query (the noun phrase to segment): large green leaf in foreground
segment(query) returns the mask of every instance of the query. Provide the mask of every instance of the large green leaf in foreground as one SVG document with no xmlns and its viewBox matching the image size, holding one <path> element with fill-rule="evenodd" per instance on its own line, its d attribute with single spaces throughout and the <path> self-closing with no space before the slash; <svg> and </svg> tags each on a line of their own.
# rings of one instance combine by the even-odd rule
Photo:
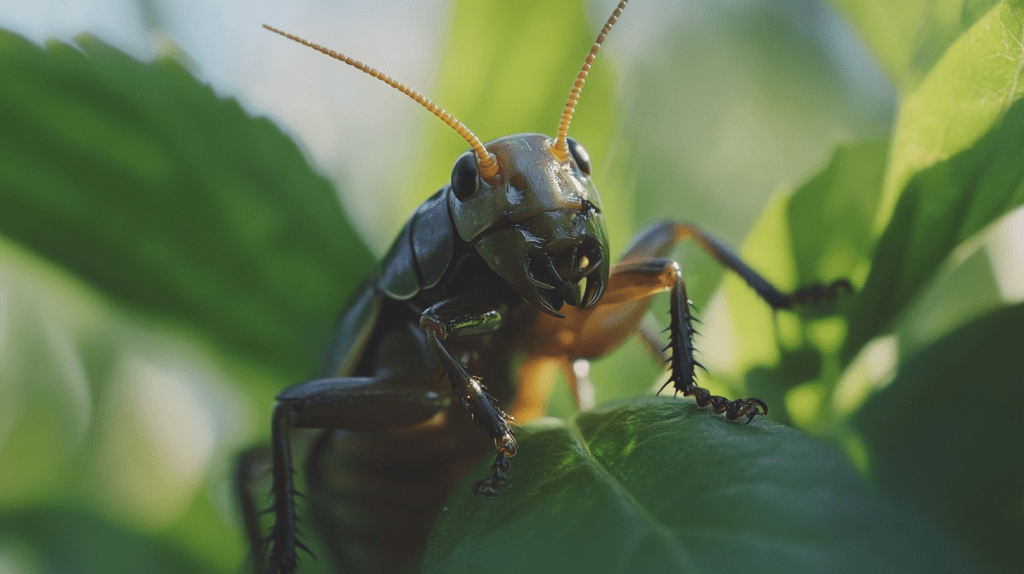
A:
<svg viewBox="0 0 1024 574">
<path fill-rule="evenodd" d="M 76 47 L 52 41 L 45 50 L 12 33 L 0 32 L 0 210 L 0 232 L 71 270 L 123 302 L 185 323 L 235 352 L 300 377 L 311 372 L 338 307 L 373 261 L 344 217 L 329 183 L 311 171 L 295 144 L 267 120 L 252 120 L 234 100 L 221 99 L 172 60 L 141 63 L 89 36 L 79 37 Z"/>
<path fill-rule="evenodd" d="M 901 572 L 972 571 L 971 565 L 950 543 L 867 489 L 843 458 L 806 434 L 763 420 L 742 426 L 698 410 L 692 403 L 665 397 L 650 397 L 604 407 L 578 416 L 574 425 L 548 419 L 526 427 L 510 475 L 512 483 L 492 500 L 472 496 L 471 479 L 488 474 L 486 464 L 471 471 L 470 480 L 459 486 L 435 525 L 424 566 L 424 572 L 498 572 L 706 572 Z"/>
</svg>

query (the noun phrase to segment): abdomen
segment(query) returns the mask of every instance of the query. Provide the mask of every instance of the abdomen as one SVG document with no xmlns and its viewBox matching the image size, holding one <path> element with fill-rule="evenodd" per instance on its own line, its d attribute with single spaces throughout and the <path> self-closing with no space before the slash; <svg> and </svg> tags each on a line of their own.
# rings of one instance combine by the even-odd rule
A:
<svg viewBox="0 0 1024 574">
<path fill-rule="evenodd" d="M 366 432 L 327 431 L 314 443 L 305 474 L 309 485 L 309 514 L 322 540 L 345 574 L 404 572 L 421 556 L 434 521 L 452 489 L 490 446 L 487 438 L 467 416 L 461 404 L 455 403 L 445 414 L 428 423 L 400 431 Z"/>
</svg>

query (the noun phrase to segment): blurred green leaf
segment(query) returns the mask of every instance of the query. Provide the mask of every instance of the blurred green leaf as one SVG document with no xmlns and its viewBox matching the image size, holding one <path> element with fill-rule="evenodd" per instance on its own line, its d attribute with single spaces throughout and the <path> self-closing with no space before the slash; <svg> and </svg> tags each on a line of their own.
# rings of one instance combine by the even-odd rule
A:
<svg viewBox="0 0 1024 574">
<path fill-rule="evenodd" d="M 761 572 L 899 572 L 972 571 L 971 565 L 950 543 L 868 490 L 842 457 L 798 431 L 762 420 L 745 426 L 711 416 L 687 402 L 664 397 L 651 397 L 610 405 L 578 416 L 574 424 L 548 419 L 526 427 L 510 476 L 512 483 L 491 501 L 471 495 L 471 480 L 488 473 L 488 464 L 478 466 L 455 492 L 435 526 L 424 564 L 424 572 L 478 572 L 483 567 L 492 572 L 735 572 L 749 567 Z"/>
<path fill-rule="evenodd" d="M 207 573 L 217 571 L 195 561 L 177 551 L 159 539 L 122 528 L 89 514 L 72 510 L 40 509 L 12 513 L 0 516 L 0 554 L 4 559 L 5 571 L 30 572 L 37 574 L 102 574 L 135 572 L 153 574 Z"/>
<path fill-rule="evenodd" d="M 869 229 L 877 204 L 886 163 L 887 149 L 885 142 L 870 141 L 839 145 L 827 166 L 790 195 L 780 194 L 768 207 L 745 241 L 742 252 L 744 258 L 782 289 L 791 290 L 803 286 L 845 278 L 861 283 L 869 267 L 874 244 Z M 744 376 L 750 393 L 781 407 L 789 390 L 798 385 L 821 378 L 825 367 L 837 368 L 825 358 L 837 352 L 846 333 L 846 321 L 843 317 L 828 314 L 849 306 L 857 295 L 843 292 L 834 300 L 810 304 L 793 311 L 774 312 L 737 276 L 728 274 L 725 283 L 728 319 L 707 326 L 703 343 L 709 347 L 732 346 L 734 371 Z M 775 410 L 777 420 L 787 421 L 783 408 Z M 708 366 L 714 366 L 714 357 L 709 357 Z"/>
<path fill-rule="evenodd" d="M 1020 541 L 1024 539 L 1024 436 L 1019 419 L 1019 408 L 1024 402 L 1024 305 L 1020 304 L 994 312 L 954 331 L 903 364 L 893 383 L 869 400 L 854 419 L 869 448 L 871 472 L 878 484 L 969 543 L 980 561 L 989 565 L 993 572 L 1018 572 L 1021 561 Z"/>
<path fill-rule="evenodd" d="M 885 143 L 870 141 L 840 145 L 827 166 L 790 196 L 781 198 L 766 213 L 779 215 L 774 221 L 764 218 L 747 240 L 745 251 L 751 253 L 752 261 L 760 261 L 782 280 L 780 284 L 789 289 L 846 278 L 859 284 L 870 267 L 873 243 L 869 230 L 877 205 L 886 163 L 887 147 Z M 756 295 L 735 277 L 728 282 L 730 307 L 737 332 L 744 333 L 743 348 L 779 348 L 777 361 L 758 361 L 757 356 L 768 356 L 767 350 L 750 358 L 751 369 L 746 371 L 745 378 L 749 392 L 776 405 L 783 405 L 787 391 L 798 385 L 828 377 L 823 371 L 835 363 L 828 358 L 837 352 L 846 333 L 847 323 L 842 317 L 826 315 L 851 304 L 855 293 L 840 292 L 835 300 L 809 304 L 794 312 L 778 312 L 774 318 L 768 317 L 772 313 Z M 778 333 L 754 328 L 773 320 L 778 326 L 780 315 L 797 320 L 797 332 L 782 342 Z M 779 242 L 776 235 L 788 235 L 791 245 L 772 250 Z M 781 254 L 792 250 L 791 271 L 787 271 Z"/>
<path fill-rule="evenodd" d="M 870 233 L 870 227 L 877 208 L 885 170 L 888 147 L 885 141 L 867 141 L 839 145 L 826 168 L 799 188 L 788 200 L 786 217 L 792 243 L 796 268 L 797 285 L 805 285 L 844 277 L 862 280 L 872 254 L 873 238 Z"/>
<path fill-rule="evenodd" d="M 1024 129 L 1024 117 L 1019 105 L 1022 89 L 1018 81 L 1024 60 L 1019 41 L 1024 30 L 1024 6 L 1019 2 L 996 2 L 989 0 L 966 0 L 890 2 L 837 0 L 903 88 L 903 100 L 890 144 L 889 159 L 878 210 L 874 215 L 871 233 L 880 236 L 867 279 L 849 314 L 851 327 L 840 358 L 845 364 L 871 339 L 890 332 L 956 246 L 1023 202 L 1024 192 L 1020 186 L 1022 165 L 1016 148 Z"/>
<path fill-rule="evenodd" d="M 1024 92 L 1024 86 L 1019 81 L 1024 61 L 1020 40 L 1024 27 L 1024 6 L 1019 2 L 1002 2 L 982 16 L 952 44 L 919 85 L 904 91 L 897 121 L 892 134 L 890 162 L 883 191 L 882 204 L 875 220 L 875 230 L 879 232 L 892 216 L 901 193 L 916 175 L 955 156 L 981 146 L 982 155 L 997 151 L 1000 141 L 981 144 L 986 136 L 1003 128 L 1005 141 L 1017 141 L 1012 127 L 1006 128 L 1000 124 L 1012 123 L 1009 112 Z M 998 167 L 1004 167 L 1007 174 L 1015 173 L 1012 162 Z"/>
<path fill-rule="evenodd" d="M 889 332 L 955 248 L 998 218 L 1024 202 L 1024 158 L 1016 147 L 1024 138 L 1024 102 L 1018 100 L 992 130 L 968 149 L 916 174 L 901 194 L 893 216 L 877 244 L 871 271 L 850 315 L 850 332 L 844 346 L 843 358 L 849 360 L 868 340 Z"/>
<path fill-rule="evenodd" d="M 844 12 L 859 30 L 893 80 L 905 88 L 910 88 L 920 81 L 953 43 L 1000 0 L 903 0 L 896 2 L 889 0 L 831 0 L 839 9 Z"/>
<path fill-rule="evenodd" d="M 850 335 L 844 347 L 843 358 L 848 361 L 870 339 L 891 330 L 908 305 L 957 245 L 1024 201 L 1024 190 L 1020 185 L 1024 164 L 1016 149 L 1024 134 L 1024 110 L 1019 102 L 1023 88 L 1018 81 L 1024 60 L 1019 40 L 1024 29 L 1024 6 L 1017 2 L 1004 2 L 992 8 L 961 33 L 918 85 L 906 93 L 891 143 L 889 164 L 874 227 L 882 230 L 873 266 L 851 317 Z"/>
<path fill-rule="evenodd" d="M 656 219 L 669 218 L 701 224 L 732 245 L 737 245 L 761 214 L 772 193 L 799 183 L 828 160 L 837 139 L 880 137 L 889 131 L 890 102 L 875 102 L 822 50 L 817 30 L 803 19 L 817 18 L 826 23 L 828 17 L 799 2 L 753 2 L 747 10 L 709 9 L 680 18 L 679 26 L 654 43 L 630 84 L 643 87 L 624 93 L 629 128 L 636 131 L 637 154 L 631 169 L 637 174 L 636 225 L 643 226 Z M 679 260 L 687 280 L 688 295 L 700 307 L 719 285 L 723 267 L 691 245 L 682 248 Z"/>
<path fill-rule="evenodd" d="M 1024 114 L 1017 80 L 1024 58 L 1017 41 L 1023 30 L 1024 9 L 1017 3 L 1002 3 L 981 14 L 982 2 L 962 6 L 963 21 L 968 23 L 928 69 L 926 76 L 906 93 L 884 164 L 876 161 L 858 184 L 855 171 L 847 179 L 850 188 L 839 195 L 825 195 L 801 207 L 777 228 L 760 223 L 744 252 L 765 269 L 789 265 L 786 256 L 767 251 L 790 233 L 798 269 L 791 273 L 773 270 L 776 280 L 789 287 L 794 276 L 802 283 L 848 274 L 861 289 L 845 309 L 849 325 L 839 358 L 840 367 L 848 363 L 869 340 L 891 332 L 955 248 L 1024 201 L 1024 190 L 1020 185 L 1024 162 L 1016 149 L 1024 134 Z M 763 321 L 765 311 L 756 311 L 750 298 L 731 311 L 738 322 Z M 941 27 L 943 8 L 930 4 L 920 26 Z M 762 350 L 759 354 L 763 363 L 772 364 L 772 354 Z M 873 249 L 869 266 L 863 258 L 865 249 Z M 881 182 L 877 178 L 882 165 L 885 169 Z"/>
<path fill-rule="evenodd" d="M 173 61 L 141 63 L 87 35 L 78 39 L 78 48 L 54 42 L 44 50 L 15 35 L 0 32 L 0 76 L 5 79 L 0 104 L 0 232 L 80 275 L 112 296 L 137 308 L 187 323 L 230 350 L 299 378 L 313 370 L 340 303 L 372 265 L 372 258 L 345 219 L 329 183 L 313 173 L 296 146 L 266 119 L 253 120 L 233 101 L 219 98 Z"/>
<path fill-rule="evenodd" d="M 1001 291 L 999 280 L 993 269 L 994 253 L 989 248 L 990 242 L 986 242 L 985 247 L 977 249 L 963 259 L 954 256 L 952 262 L 941 266 L 935 280 L 931 281 L 907 312 L 894 334 L 899 339 L 899 356 L 905 358 L 915 354 L 942 336 L 971 321 L 1007 304 L 1007 299 Z M 999 223 L 1002 228 L 1007 223 Z"/>
</svg>

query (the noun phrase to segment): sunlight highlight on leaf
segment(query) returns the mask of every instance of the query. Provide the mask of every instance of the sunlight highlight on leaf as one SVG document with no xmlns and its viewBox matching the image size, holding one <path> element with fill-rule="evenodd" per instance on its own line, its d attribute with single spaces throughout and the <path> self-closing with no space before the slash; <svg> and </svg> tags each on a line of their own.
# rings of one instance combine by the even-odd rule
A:
<svg viewBox="0 0 1024 574">
<path fill-rule="evenodd" d="M 891 218 L 897 199 L 913 174 L 969 148 L 996 125 L 1024 92 L 1024 83 L 1019 82 L 1024 66 L 1024 26 L 1022 22 L 1024 8 L 1013 2 L 1002 2 L 993 8 L 952 44 L 935 66 L 918 86 L 905 95 L 894 131 L 889 166 L 884 185 L 881 203 L 874 224 L 874 233 L 879 233 Z"/>
</svg>

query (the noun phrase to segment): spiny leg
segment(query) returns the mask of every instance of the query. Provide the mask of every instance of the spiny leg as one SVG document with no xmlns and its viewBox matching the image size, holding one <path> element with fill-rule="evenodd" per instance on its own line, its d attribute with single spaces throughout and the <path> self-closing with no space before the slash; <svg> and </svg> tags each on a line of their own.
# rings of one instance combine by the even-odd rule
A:
<svg viewBox="0 0 1024 574">
<path fill-rule="evenodd" d="M 492 332 L 500 326 L 504 309 L 473 301 L 453 301 L 449 300 L 437 304 L 425 310 L 421 316 L 420 325 L 426 336 L 429 347 L 439 361 L 451 384 L 454 392 L 463 402 L 471 414 L 489 436 L 497 451 L 490 478 L 477 481 L 474 485 L 474 494 L 494 497 L 509 480 L 505 475 L 510 469 L 509 458 L 516 454 L 516 444 L 512 427 L 513 419 L 496 406 L 494 398 L 487 394 L 479 377 L 469 375 L 462 363 L 454 357 L 442 341 L 451 336 L 477 335 Z"/>
<path fill-rule="evenodd" d="M 267 571 L 269 567 L 267 563 L 266 540 L 260 522 L 260 516 L 263 512 L 257 501 L 257 485 L 262 477 L 269 471 L 271 456 L 270 449 L 264 445 L 247 450 L 238 457 L 235 466 L 235 488 L 242 514 L 242 518 L 252 555 L 253 563 L 253 571 L 257 574 L 261 574 Z"/>
<path fill-rule="evenodd" d="M 671 329 L 672 333 L 670 364 L 672 372 L 668 384 L 675 383 L 676 391 L 695 397 L 699 405 L 712 407 L 715 411 L 735 420 L 746 415 L 748 421 L 758 414 L 767 413 L 767 405 L 759 399 L 742 399 L 733 401 L 713 395 L 696 385 L 692 338 L 694 333 L 689 305 L 677 264 L 665 258 L 679 241 L 691 239 L 721 263 L 738 274 L 773 308 L 782 309 L 837 296 L 840 292 L 852 290 L 849 282 L 843 278 L 828 284 L 813 285 L 788 294 L 780 291 L 743 262 L 731 249 L 699 228 L 683 223 L 665 221 L 653 225 L 640 234 L 623 256 L 622 262 L 612 268 L 608 286 L 599 304 L 591 309 L 579 310 L 563 307 L 567 319 L 539 318 L 536 331 L 544 349 L 550 351 L 565 339 L 564 354 L 570 357 L 592 358 L 606 355 L 638 332 L 655 357 L 666 360 L 659 337 L 651 328 L 641 325 L 655 294 L 672 291 Z M 571 335 L 566 337 L 551 337 L 547 333 L 564 333 Z"/>
<path fill-rule="evenodd" d="M 291 422 L 285 408 L 280 402 L 275 408 L 272 424 L 272 491 L 273 503 L 272 507 L 275 518 L 271 532 L 267 539 L 270 545 L 266 574 L 287 574 L 293 572 L 298 563 L 297 549 L 302 549 L 312 555 L 311 551 L 298 539 L 297 516 L 296 507 L 294 498 L 296 494 L 291 449 L 287 429 Z"/>
<path fill-rule="evenodd" d="M 270 544 L 267 574 L 290 574 L 297 566 L 299 548 L 312 554 L 298 538 L 294 475 L 289 430 L 293 428 L 307 428 L 357 430 L 386 430 L 402 428 L 428 420 L 448 405 L 448 398 L 433 390 L 429 384 L 413 375 L 400 376 L 393 374 L 389 377 L 343 377 L 319 379 L 294 385 L 278 394 L 271 429 L 272 488 L 274 523 L 268 538 Z M 254 550 L 259 551 L 261 546 L 254 543 Z M 392 348 L 397 353 L 402 349 Z"/>
<path fill-rule="evenodd" d="M 839 279 L 827 284 L 819 283 L 803 287 L 789 293 L 782 292 L 744 262 L 732 249 L 716 238 L 693 224 L 665 221 L 653 225 L 639 235 L 623 257 L 625 264 L 637 263 L 667 255 L 678 242 L 691 239 L 723 265 L 737 273 L 763 299 L 774 309 L 789 309 L 799 305 L 833 299 L 843 292 L 852 292 L 852 286 L 847 279 Z M 723 413 L 733 421 L 746 414 L 748 423 L 758 414 L 767 414 L 767 405 L 759 399 L 743 399 L 732 401 L 712 395 L 695 384 L 694 368 L 699 365 L 693 358 L 692 338 L 694 331 L 690 323 L 693 319 L 689 311 L 690 304 L 685 295 L 685 289 L 680 276 L 673 287 L 671 318 L 672 339 L 669 347 L 672 351 L 672 376 L 666 384 L 673 383 L 677 392 L 694 396 L 700 406 L 711 406 L 716 413 Z"/>
<path fill-rule="evenodd" d="M 747 417 L 747 424 L 760 414 L 767 415 L 768 406 L 761 399 L 751 398 L 731 400 L 711 393 L 696 384 L 695 369 L 701 366 L 694 358 L 693 338 L 695 331 L 692 326 L 693 317 L 690 313 L 690 303 L 686 295 L 685 286 L 677 265 L 673 263 L 676 279 L 671 291 L 670 310 L 670 343 L 671 355 L 669 359 L 671 375 L 661 390 L 672 383 L 677 393 L 681 392 L 685 396 L 693 396 L 700 408 L 711 407 L 716 414 L 724 414 L 730 420 L 736 420 L 743 416 Z"/>
<path fill-rule="evenodd" d="M 693 338 L 695 331 L 692 326 L 693 321 L 680 270 L 676 262 L 666 259 L 644 260 L 634 257 L 612 269 L 608 288 L 602 301 L 592 312 L 599 323 L 606 325 L 617 316 L 623 325 L 635 325 L 634 329 L 640 328 L 636 313 L 617 310 L 615 306 L 634 306 L 650 299 L 655 294 L 669 290 L 671 295 L 670 312 L 670 345 L 664 350 L 672 350 L 667 360 L 670 364 L 671 376 L 665 386 L 674 383 L 676 391 L 695 398 L 699 406 L 708 407 L 734 421 L 745 415 L 748 423 L 755 415 L 767 413 L 767 405 L 759 399 L 740 399 L 732 401 L 720 396 L 713 395 L 695 383 L 695 368 L 701 365 L 694 360 Z M 609 347 L 622 337 L 622 328 L 610 327 L 602 330 L 592 331 L 589 340 L 578 342 L 580 347 L 601 348 Z M 660 347 L 655 333 L 644 333 L 648 345 Z M 663 356 L 659 349 L 655 356 Z M 643 311 L 649 303 L 644 303 Z"/>
</svg>

